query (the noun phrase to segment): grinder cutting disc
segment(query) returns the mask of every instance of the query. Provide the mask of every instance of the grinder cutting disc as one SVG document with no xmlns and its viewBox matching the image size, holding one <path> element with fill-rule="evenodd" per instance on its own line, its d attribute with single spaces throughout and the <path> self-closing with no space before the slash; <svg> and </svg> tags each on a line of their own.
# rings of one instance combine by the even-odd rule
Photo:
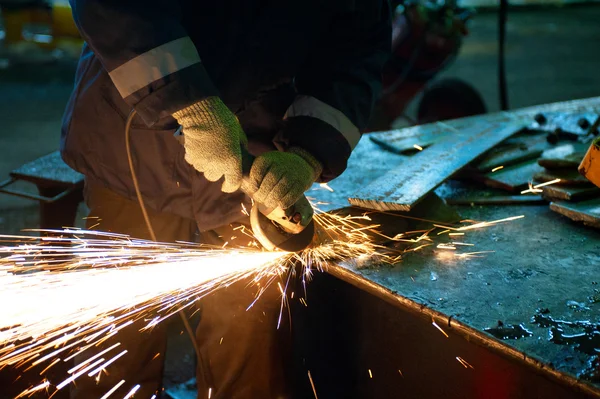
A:
<svg viewBox="0 0 600 399">
<path fill-rule="evenodd" d="M 307 248 L 311 243 L 313 239 L 315 231 L 314 220 L 311 220 L 301 232 L 295 234 L 286 232 L 276 223 L 259 211 L 256 205 L 252 207 L 250 218 L 251 225 L 254 235 L 264 248 L 270 251 L 279 250 L 290 252 L 297 252 Z"/>
</svg>

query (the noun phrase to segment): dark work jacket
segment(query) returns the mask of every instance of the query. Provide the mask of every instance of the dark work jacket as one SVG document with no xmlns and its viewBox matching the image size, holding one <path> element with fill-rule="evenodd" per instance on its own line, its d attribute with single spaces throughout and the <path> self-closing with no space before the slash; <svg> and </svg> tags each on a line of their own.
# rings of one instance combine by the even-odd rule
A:
<svg viewBox="0 0 600 399">
<path fill-rule="evenodd" d="M 256 154 L 269 149 L 284 150 L 291 146 L 303 147 L 324 165 L 321 181 L 327 181 L 344 172 L 349 155 L 358 141 L 381 89 L 381 70 L 389 55 L 391 38 L 389 7 L 386 0 L 271 0 L 71 0 L 74 19 L 85 41 L 76 76 L 74 90 L 64 115 L 61 143 L 62 156 L 66 163 L 89 178 L 130 199 L 135 199 L 125 146 L 125 120 L 133 108 L 137 113 L 132 125 L 131 138 L 133 158 L 144 200 L 153 209 L 196 219 L 201 230 L 210 229 L 239 218 L 245 196 L 240 193 L 224 194 L 219 191 L 221 182 L 209 183 L 184 160 L 184 148 L 173 134 L 178 126 L 171 114 L 209 96 L 219 96 L 238 117 L 249 139 L 251 152 Z"/>
</svg>

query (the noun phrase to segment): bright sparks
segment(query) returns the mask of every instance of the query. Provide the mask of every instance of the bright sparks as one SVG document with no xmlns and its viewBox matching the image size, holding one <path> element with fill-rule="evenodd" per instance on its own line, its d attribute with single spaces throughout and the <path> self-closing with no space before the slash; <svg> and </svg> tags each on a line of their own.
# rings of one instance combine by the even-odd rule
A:
<svg viewBox="0 0 600 399">
<path fill-rule="evenodd" d="M 561 179 L 557 178 L 557 179 L 552 180 L 542 183 L 535 185 L 533 185 L 530 181 L 528 184 L 529 188 L 525 190 L 521 191 L 521 194 L 536 193 L 540 193 L 544 191 L 540 188 L 542 187 L 551 185 L 556 184 L 561 182 Z"/>
<path fill-rule="evenodd" d="M 150 330 L 175 313 L 192 305 L 200 298 L 245 278 L 257 286 L 257 300 L 267 286 L 276 283 L 282 296 L 282 309 L 295 294 L 288 295 L 288 286 L 296 263 L 302 266 L 301 280 L 304 284 L 311 278 L 313 269 L 323 270 L 328 263 L 353 260 L 359 268 L 362 262 L 397 263 L 404 253 L 415 252 L 436 244 L 431 236 L 464 236 L 468 231 L 522 218 L 518 216 L 490 222 L 473 222 L 457 227 L 432 224 L 430 229 L 410 231 L 389 237 L 379 231 L 380 226 L 372 221 L 368 213 L 354 215 L 316 212 L 315 219 L 317 233 L 313 245 L 300 253 L 262 252 L 253 247 L 238 249 L 225 249 L 186 243 L 167 244 L 135 239 L 124 235 L 72 229 L 57 231 L 39 231 L 45 236 L 0 236 L 7 245 L 0 248 L 5 257 L 0 260 L 0 301 L 11 304 L 0 309 L 0 368 L 7 366 L 29 369 L 39 366 L 43 380 L 21 393 L 20 397 L 26 397 L 43 390 L 51 394 L 85 378 L 99 379 L 116 362 L 129 353 L 117 342 L 97 353 L 90 351 L 134 323 L 142 323 L 142 330 Z M 44 374 L 61 362 L 72 361 L 77 356 L 78 361 L 61 380 L 49 381 Z M 436 246 L 441 249 L 451 249 L 453 256 L 464 258 L 483 256 L 487 251 L 461 253 L 457 247 L 471 244 L 450 241 Z M 111 398 L 125 388 L 123 379 L 101 398 Z M 131 387 L 125 396 L 132 397 L 139 387 L 131 380 Z M 306 307 L 306 301 L 298 294 L 297 299 Z"/>
<path fill-rule="evenodd" d="M 191 305 L 197 299 L 219 288 L 244 278 L 250 278 L 254 281 L 270 282 L 288 269 L 285 259 L 290 255 L 282 252 L 261 252 L 254 250 L 225 250 L 187 244 L 164 244 L 132 239 L 126 236 L 78 230 L 63 230 L 53 237 L 2 236 L 2 240 L 18 242 L 18 246 L 2 247 L 0 251 L 10 254 L 0 261 L 0 302 L 12 304 L 0 310 L 0 366 L 31 367 L 49 364 L 43 369 L 42 375 L 61 360 L 66 362 L 77 356 L 85 358 L 87 351 L 137 321 L 145 323 L 144 329 L 150 329 L 174 313 Z M 68 371 L 68 376 L 61 381 L 47 381 L 23 391 L 21 398 L 46 388 L 51 391 L 63 389 L 80 378 L 96 378 L 112 364 L 128 353 L 117 343 L 79 363 Z M 114 387 L 115 391 L 105 393 L 107 398 L 120 387 Z M 129 393 L 132 397 L 136 391 L 135 387 Z"/>
<path fill-rule="evenodd" d="M 459 356 L 457 356 L 456 359 L 464 368 L 469 368 L 474 369 L 474 367 L 461 357 Z"/>
<path fill-rule="evenodd" d="M 446 338 L 449 338 L 449 335 L 436 323 L 433 319 L 432 321 L 432 325 L 438 329 Z"/>
</svg>

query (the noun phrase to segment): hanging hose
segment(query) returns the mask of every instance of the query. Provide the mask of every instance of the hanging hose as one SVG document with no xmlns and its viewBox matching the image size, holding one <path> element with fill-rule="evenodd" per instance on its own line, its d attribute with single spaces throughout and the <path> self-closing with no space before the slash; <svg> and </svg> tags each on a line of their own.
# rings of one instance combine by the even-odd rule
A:
<svg viewBox="0 0 600 399">
<path fill-rule="evenodd" d="M 508 7 L 508 0 L 500 0 L 498 19 L 498 81 L 499 87 L 500 107 L 503 112 L 509 109 L 507 88 L 505 64 L 505 52 L 506 30 L 506 26 Z"/>
<path fill-rule="evenodd" d="M 138 202 L 140 206 L 148 232 L 152 240 L 156 242 L 157 239 L 145 206 L 141 193 L 137 177 L 133 163 L 132 154 L 130 143 L 130 133 L 132 122 L 136 114 L 136 110 L 132 109 L 126 121 L 125 132 L 125 141 L 129 167 Z M 183 310 L 178 312 L 193 346 L 196 354 L 201 372 L 204 376 L 206 381 L 209 385 L 215 387 L 201 355 L 197 342 L 190 324 Z"/>
</svg>

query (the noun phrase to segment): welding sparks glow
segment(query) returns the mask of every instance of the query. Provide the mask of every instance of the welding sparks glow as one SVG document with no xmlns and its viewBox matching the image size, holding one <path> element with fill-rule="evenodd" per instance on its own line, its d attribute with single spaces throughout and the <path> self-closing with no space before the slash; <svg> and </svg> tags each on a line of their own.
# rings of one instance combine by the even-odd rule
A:
<svg viewBox="0 0 600 399">
<path fill-rule="evenodd" d="M 51 363 L 42 371 L 41 376 L 61 359 L 68 361 L 94 347 L 138 320 L 147 320 L 145 329 L 151 328 L 177 311 L 190 305 L 198 298 L 216 289 L 247 277 L 268 280 L 286 271 L 288 266 L 281 261 L 290 255 L 282 252 L 261 252 L 250 250 L 223 250 L 183 244 L 160 244 L 113 234 L 76 230 L 64 230 L 56 237 L 2 236 L 3 240 L 21 241 L 19 246 L 2 247 L 0 251 L 10 254 L 0 261 L 0 302 L 12 304 L 1 308 L 0 318 L 0 367 L 27 365 L 31 368 L 44 363 Z M 97 378 L 103 370 L 127 354 L 127 350 L 116 352 L 120 344 L 116 343 L 82 362 L 68 371 L 69 377 L 53 385 L 48 380 L 21 393 L 26 396 L 34 392 L 54 386 L 59 391 L 83 376 Z M 104 396 L 108 397 L 120 387 L 116 386 Z"/>
<path fill-rule="evenodd" d="M 530 181 L 528 184 L 529 188 L 525 190 L 521 191 L 521 194 L 534 193 L 540 193 L 544 191 L 540 189 L 543 187 L 547 186 L 561 182 L 561 179 L 557 178 L 557 179 L 552 180 L 542 183 L 535 185 L 533 185 Z"/>
<path fill-rule="evenodd" d="M 301 276 L 304 285 L 311 277 L 314 269 L 322 270 L 329 262 L 353 259 L 396 263 L 404 253 L 417 251 L 435 244 L 430 236 L 437 229 L 444 230 L 437 235 L 464 235 L 466 231 L 485 227 L 523 217 L 519 216 L 491 222 L 476 222 L 458 227 L 435 225 L 429 229 L 410 231 L 390 237 L 381 233 L 368 214 L 354 215 L 316 212 L 317 235 L 311 247 L 299 253 L 261 252 L 253 248 L 225 249 L 185 243 L 167 244 L 134 239 L 124 235 L 74 229 L 42 232 L 51 236 L 0 236 L 4 242 L 18 245 L 0 247 L 5 256 L 0 261 L 0 302 L 12 304 L 0 309 L 0 368 L 7 366 L 32 368 L 40 365 L 42 378 L 55 364 L 79 358 L 77 366 L 71 368 L 62 381 L 44 381 L 22 392 L 21 398 L 42 390 L 56 391 L 87 377 L 97 379 L 111 365 L 128 353 L 118 342 L 98 353 L 86 352 L 116 335 L 124 328 L 140 321 L 145 325 L 142 330 L 151 329 L 175 313 L 194 304 L 196 300 L 221 287 L 225 287 L 243 279 L 248 279 L 259 286 L 257 297 L 272 283 L 277 283 L 282 297 L 282 309 L 295 294 L 288 295 L 288 284 L 295 262 L 303 266 Z M 457 247 L 471 244 L 452 242 L 437 247 L 451 247 L 453 255 L 464 258 L 475 257 L 491 251 L 461 253 L 456 251 Z M 107 399 L 123 388 L 124 379 L 108 391 L 101 399 Z M 402 243 L 402 250 L 392 250 L 384 243 Z M 140 387 L 135 385 L 125 397 L 132 397 Z M 298 294 L 297 299 L 306 307 L 308 303 Z M 277 282 L 284 275 L 288 279 Z"/>
<path fill-rule="evenodd" d="M 457 356 L 456 359 L 464 368 L 469 368 L 474 369 L 474 367 L 465 360 L 459 356 Z"/>
<path fill-rule="evenodd" d="M 140 386 L 141 385 L 137 385 L 122 399 L 128 399 L 134 396 L 137 391 L 139 390 Z"/>
<path fill-rule="evenodd" d="M 432 322 L 433 326 L 437 328 L 446 338 L 449 338 L 449 335 L 436 323 L 433 319 Z"/>
<path fill-rule="evenodd" d="M 282 258 L 286 254 L 270 252 L 244 252 L 228 251 L 225 260 L 221 251 L 195 252 L 191 251 L 172 255 L 167 252 L 162 255 L 156 255 L 152 262 L 142 267 L 123 264 L 131 261 L 131 249 L 115 248 L 113 253 L 100 254 L 93 262 L 102 262 L 102 256 L 111 257 L 115 267 L 94 267 L 82 269 L 85 259 L 80 258 L 76 269 L 57 272 L 42 272 L 22 274 L 14 274 L 14 268 L 0 265 L 0 280 L 3 288 L 0 292 L 0 302 L 7 303 L 16 302 L 0 312 L 0 326 L 4 327 L 0 332 L 0 343 L 40 337 L 64 325 L 72 325 L 93 320 L 116 310 L 126 310 L 151 300 L 161 299 L 160 305 L 169 307 L 169 302 L 177 301 L 177 293 L 189 296 L 188 290 L 201 286 L 200 291 L 195 290 L 196 296 L 215 286 L 249 272 L 255 272 L 259 266 L 272 267 L 274 261 Z M 0 365 L 13 364 L 14 359 L 0 356 Z M 34 287 L 38 287 L 43 299 L 29 295 Z M 112 318 L 104 321 L 101 326 L 112 326 Z M 35 248 L 25 250 L 35 253 Z M 165 305 L 162 299 L 169 300 Z M 84 246 L 83 251 L 90 249 Z"/>
<path fill-rule="evenodd" d="M 315 386 L 310 370 L 308 370 L 308 376 L 313 392 L 315 399 L 319 399 L 318 398 Z"/>
<path fill-rule="evenodd" d="M 30 396 L 36 392 L 46 389 L 50 386 L 50 382 L 46 380 L 37 386 L 34 387 L 26 390 L 22 392 L 22 393 L 15 397 L 15 399 L 18 399 L 26 396 Z"/>
</svg>

